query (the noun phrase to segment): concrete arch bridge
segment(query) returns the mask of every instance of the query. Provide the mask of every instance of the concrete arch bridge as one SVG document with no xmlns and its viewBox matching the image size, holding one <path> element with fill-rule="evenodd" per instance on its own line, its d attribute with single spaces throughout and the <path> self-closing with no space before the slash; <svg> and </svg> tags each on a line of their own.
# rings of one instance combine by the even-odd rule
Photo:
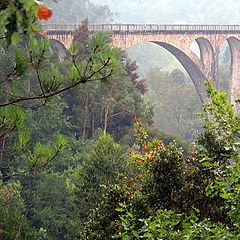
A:
<svg viewBox="0 0 240 240">
<path fill-rule="evenodd" d="M 218 88 L 219 78 L 218 79 L 219 63 L 219 56 L 221 48 L 224 42 L 227 41 L 229 45 L 231 53 L 231 77 L 229 87 L 229 92 L 230 100 L 234 105 L 240 91 L 240 25 L 154 25 L 150 24 L 146 25 L 140 24 L 89 24 L 89 32 L 92 33 L 99 31 L 112 31 L 112 42 L 113 46 L 125 49 L 141 42 L 152 42 L 164 48 L 177 58 L 186 70 L 194 84 L 202 102 L 206 102 L 207 100 L 204 83 L 206 79 L 211 79 L 215 87 Z M 43 28 L 45 30 L 47 38 L 57 40 L 64 44 L 66 48 L 70 46 L 73 38 L 74 32 L 77 29 L 78 25 L 74 24 L 70 24 L 66 25 L 44 25 Z M 189 48 L 194 41 L 198 44 L 200 52 L 200 58 Z"/>
</svg>

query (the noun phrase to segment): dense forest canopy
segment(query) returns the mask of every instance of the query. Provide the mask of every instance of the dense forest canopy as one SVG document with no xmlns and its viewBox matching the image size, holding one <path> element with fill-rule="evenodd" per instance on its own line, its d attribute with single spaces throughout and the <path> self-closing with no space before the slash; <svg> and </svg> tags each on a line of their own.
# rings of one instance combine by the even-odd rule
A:
<svg viewBox="0 0 240 240">
<path fill-rule="evenodd" d="M 39 26 L 39 20 L 49 20 L 54 12 L 49 7 L 33 0 L 0 1 L 0 183 L 0 240 L 107 240 L 114 239 L 125 240 L 154 239 L 204 240 L 219 239 L 240 240 L 240 170 L 239 153 L 240 116 L 229 102 L 226 92 L 216 90 L 210 80 L 205 81 L 206 91 L 209 101 L 202 105 L 201 113 L 196 118 L 196 113 L 201 107 L 191 83 L 182 70 L 177 68 L 162 56 L 160 58 L 154 54 L 156 48 L 152 47 L 148 57 L 138 50 L 134 54 L 144 59 L 142 65 L 150 64 L 139 74 L 137 62 L 130 59 L 126 51 L 111 46 L 111 32 L 100 32 L 90 35 L 87 19 L 83 20 L 73 36 L 73 41 L 69 49 L 63 48 L 62 44 L 55 40 L 47 40 Z M 112 14 L 108 7 L 94 4 L 88 0 L 74 1 L 65 0 L 62 6 L 58 5 L 56 19 L 68 20 L 71 15 L 62 15 L 69 7 L 78 21 L 77 11 L 81 8 L 83 16 L 98 22 L 96 15 L 102 17 L 107 21 Z M 229 49 L 225 49 L 221 54 L 221 84 L 223 89 L 227 89 L 229 72 L 227 68 L 230 61 Z M 164 64 L 151 64 L 159 60 L 168 62 L 168 68 L 163 69 Z M 153 120 L 159 123 L 160 130 L 153 126 Z M 158 116 L 154 116 L 153 105 Z M 192 130 L 199 131 L 192 135 Z M 181 139 L 170 134 L 177 134 Z M 118 5 L 126 1 L 119 1 Z"/>
</svg>

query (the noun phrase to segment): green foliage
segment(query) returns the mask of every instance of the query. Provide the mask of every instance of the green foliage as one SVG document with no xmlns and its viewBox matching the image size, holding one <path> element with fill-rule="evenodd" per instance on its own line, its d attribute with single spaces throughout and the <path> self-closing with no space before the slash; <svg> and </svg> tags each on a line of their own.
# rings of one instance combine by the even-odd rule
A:
<svg viewBox="0 0 240 240">
<path fill-rule="evenodd" d="M 136 63 L 129 60 L 124 52 L 111 47 L 109 33 L 98 33 L 90 38 L 86 20 L 74 37 L 74 42 L 69 51 L 62 50 L 62 55 L 58 57 L 55 50 L 61 47 L 55 43 L 39 37 L 34 40 L 32 34 L 36 8 L 33 1 L 11 1 L 0 13 L 0 32 L 5 35 L 1 43 L 0 106 L 0 238 L 9 239 L 114 239 L 240 239 L 239 222 L 239 191 L 239 116 L 235 114 L 232 106 L 228 104 L 226 94 L 217 92 L 208 81 L 207 85 L 210 102 L 203 107 L 203 132 L 198 138 L 195 145 L 189 154 L 166 137 L 165 142 L 157 139 L 159 133 L 146 132 L 139 118 L 146 124 L 152 124 L 152 106 L 143 102 L 143 96 L 147 90 L 146 82 L 138 77 Z M 192 91 L 181 71 L 175 70 L 169 74 L 161 73 L 161 86 L 159 94 L 164 93 L 164 84 L 170 88 L 169 92 L 178 97 L 178 101 L 171 104 L 170 108 L 176 108 L 175 123 L 191 128 L 184 116 L 183 103 L 188 111 L 192 108 L 190 100 L 179 102 L 182 96 L 189 95 Z M 134 118 L 136 127 L 135 134 L 138 139 L 129 151 L 130 157 L 126 153 L 125 139 L 130 139 Z M 100 9 L 94 5 L 88 5 L 95 13 Z M 157 91 L 159 83 L 157 78 L 152 87 Z M 108 132 L 125 144 L 119 145 Z M 179 128 L 177 132 L 184 135 L 187 129 Z M 171 112 L 166 109 L 162 112 L 165 118 Z M 24 32 L 29 33 L 21 41 L 19 37 Z M 91 3 L 83 0 L 83 5 Z"/>
<path fill-rule="evenodd" d="M 237 157 L 239 155 L 238 150 L 239 145 L 238 134 L 240 130 L 240 117 L 237 115 L 235 115 L 233 107 L 228 102 L 226 93 L 222 92 L 218 92 L 215 90 L 210 82 L 207 82 L 208 90 L 208 94 L 211 98 L 211 102 L 204 105 L 204 121 L 205 119 L 204 128 L 205 130 L 198 140 L 198 143 L 204 148 L 202 152 L 199 148 L 199 152 L 207 158 L 201 160 L 206 163 L 209 159 L 213 165 L 222 166 L 228 165 L 230 160 Z"/>
<path fill-rule="evenodd" d="M 29 36 L 25 37 L 23 42 L 16 47 L 11 46 L 9 52 L 7 47 L 3 43 L 2 47 L 3 53 L 1 60 L 6 67 L 0 75 L 2 79 L 0 82 L 2 96 L 0 100 L 0 107 L 21 102 L 26 102 L 25 105 L 36 108 L 46 104 L 50 99 L 83 83 L 94 81 L 106 81 L 118 70 L 119 60 L 117 57 L 116 49 L 112 48 L 103 34 L 100 33 L 88 39 L 87 54 L 80 58 L 78 53 L 79 49 L 71 48 L 70 52 L 66 51 L 64 52 L 66 60 L 64 65 L 60 65 L 59 60 L 55 58 L 51 52 L 54 42 L 39 36 L 33 41 Z M 36 105 L 32 104 L 35 99 Z"/>
<path fill-rule="evenodd" d="M 111 57 L 110 59 L 112 68 L 104 70 L 95 76 L 101 78 L 102 82 L 87 83 L 74 90 L 68 95 L 63 96 L 67 103 L 68 107 L 65 111 L 66 115 L 70 116 L 70 120 L 72 127 L 71 131 L 75 134 L 77 139 L 86 139 L 92 137 L 99 127 L 104 131 L 113 134 L 118 141 L 128 134 L 133 125 L 134 118 L 138 116 L 142 118 L 144 122 L 151 123 L 153 113 L 151 105 L 144 102 L 142 96 L 140 80 L 136 73 L 137 66 L 128 59 L 123 51 L 113 48 L 111 50 L 107 47 L 110 38 L 107 33 L 101 34 L 97 34 L 89 41 L 89 34 L 87 26 L 88 22 L 85 20 L 75 34 L 73 43 L 70 49 L 75 59 L 83 58 L 90 54 L 92 60 L 95 64 L 89 63 L 86 71 L 96 67 L 101 67 L 94 60 L 98 58 L 102 59 L 104 52 Z M 77 79 L 78 70 L 82 73 L 83 69 L 74 67 L 70 70 L 69 74 L 73 82 Z M 114 60 L 111 56 L 112 54 L 118 56 Z M 104 78 L 103 73 L 110 76 L 109 78 Z M 76 52 L 80 45 L 81 52 Z M 98 43 L 98 48 L 93 47 Z"/>
<path fill-rule="evenodd" d="M 8 44 L 17 45 L 21 39 L 21 35 L 26 34 L 27 34 L 33 38 L 34 21 L 36 21 L 36 11 L 37 7 L 34 0 L 23 0 L 5 1 L 5 0 L 1 2 L 0 15 L 1 22 L 0 26 L 0 30 L 1 38 L 6 38 Z"/>
<path fill-rule="evenodd" d="M 69 239 L 71 234 L 71 222 L 74 216 L 74 210 L 73 195 L 72 191 L 67 182 L 69 181 L 66 175 L 59 173 L 51 173 L 47 172 L 37 181 L 36 185 L 36 189 L 34 192 L 33 200 L 34 208 L 31 214 L 31 221 L 37 229 L 42 228 L 46 229 L 49 239 Z"/>
<path fill-rule="evenodd" d="M 17 47 L 2 45 L 1 65 L 4 69 L 0 74 L 1 94 L 0 105 L 2 128 L 6 130 L 0 140 L 0 169 L 1 173 L 0 178 L 7 184 L 11 179 L 18 178 L 21 187 L 19 191 L 20 196 L 19 200 L 23 203 L 22 211 L 26 211 L 23 219 L 32 231 L 41 231 L 47 239 L 68 239 L 79 233 L 79 229 L 87 229 L 82 227 L 76 228 L 101 201 L 101 197 L 108 192 L 102 185 L 108 186 L 117 183 L 117 173 L 125 171 L 125 158 L 121 146 L 115 142 L 108 134 L 100 134 L 98 138 L 92 142 L 84 139 L 93 136 L 99 127 L 106 131 L 114 131 L 122 137 L 120 130 L 122 126 L 133 127 L 133 120 L 136 115 L 144 115 L 145 108 L 140 91 L 137 86 L 136 78 L 125 70 L 125 57 L 123 53 L 110 46 L 109 35 L 99 33 L 91 38 L 86 34 L 86 38 L 82 39 L 80 50 L 75 43 L 65 55 L 64 62 L 51 52 L 58 47 L 48 40 L 38 37 L 34 42 L 30 37 L 26 37 Z M 65 189 L 66 195 L 61 196 L 61 189 Z M 67 203 L 72 203 L 75 197 L 75 203 L 69 207 Z M 4 226 L 4 231 L 10 229 L 10 226 Z M 71 88 L 70 94 L 64 93 Z M 56 199 L 56 206 L 51 205 Z M 98 81 L 91 85 L 90 81 Z M 67 204 L 59 204 L 63 200 Z M 84 85 L 76 88 L 80 83 Z M 79 38 L 75 38 L 76 44 Z M 104 86 L 103 82 L 108 82 Z M 17 108 L 13 104 L 19 105 Z M 48 193 L 45 198 L 44 193 Z M 151 118 L 150 112 L 148 118 Z"/>
<path fill-rule="evenodd" d="M 0 143 L 0 177 L 2 181 L 0 185 L 0 238 L 9 239 L 72 239 L 80 231 L 75 227 L 101 200 L 101 196 L 108 191 L 102 190 L 102 184 L 109 185 L 117 182 L 116 177 L 119 171 L 123 172 L 124 158 L 120 145 L 116 144 L 109 135 L 104 134 L 91 145 L 91 151 L 86 145 L 82 148 L 81 143 L 76 141 L 76 137 L 70 128 L 69 116 L 63 115 L 69 107 L 60 94 L 81 84 L 93 81 L 109 82 L 109 78 L 115 77 L 120 79 L 125 73 L 119 76 L 119 69 L 123 68 L 118 51 L 110 46 L 109 37 L 104 34 L 99 33 L 91 38 L 86 38 L 83 47 L 85 51 L 83 55 L 80 49 L 73 45 L 69 52 L 64 52 L 64 61 L 53 52 L 57 47 L 50 41 L 38 36 L 34 38 L 34 24 L 37 6 L 36 8 L 34 1 L 9 1 L 0 13 L 1 53 L 0 64 L 2 70 L 0 74 L 0 118 L 1 122 Z M 92 102 L 103 104 L 97 109 L 107 108 L 110 114 L 117 101 L 109 95 L 110 101 L 106 98 L 110 85 L 106 86 L 100 102 L 97 97 L 104 85 L 98 82 L 92 94 Z M 133 107 L 128 110 L 128 114 L 135 115 Z M 135 93 L 135 102 L 140 98 L 140 94 Z M 96 176 L 97 180 L 95 185 L 90 184 Z M 77 117 L 85 116 L 87 109 Z M 131 84 L 128 93 L 135 89 Z M 70 137 L 68 138 L 61 134 L 62 132 Z M 78 157 L 85 159 L 82 163 Z M 122 88 L 122 93 L 128 92 Z M 81 109 L 81 104 L 75 107 Z M 79 150 L 84 148 L 84 154 Z M 79 181 L 75 181 L 78 174 Z M 127 105 L 127 99 L 123 104 Z M 75 205 L 79 200 L 79 206 Z M 93 177 L 90 172 L 95 173 Z M 0 7 L 4 7 L 1 2 Z"/>
<path fill-rule="evenodd" d="M 24 149 L 26 147 L 30 140 L 30 131 L 28 130 L 24 130 L 26 131 L 20 131 L 18 135 L 18 139 L 15 144 L 15 146 L 14 144 L 15 149 Z"/>
<path fill-rule="evenodd" d="M 18 129 L 21 129 L 23 126 L 25 119 L 25 115 L 23 111 L 18 107 L 14 106 L 10 106 L 5 108 L 0 108 L 0 112 L 1 130 L 1 138 L 6 136 L 7 135 L 11 134 Z"/>
<path fill-rule="evenodd" d="M 204 108 L 206 117 L 210 115 L 209 119 L 205 118 L 204 133 L 199 137 L 198 142 L 200 145 L 197 149 L 197 153 L 200 157 L 199 161 L 208 176 L 212 176 L 208 181 L 208 185 L 206 191 L 207 194 L 213 197 L 218 196 L 226 201 L 226 207 L 228 210 L 228 215 L 236 227 L 239 227 L 239 218 L 237 217 L 239 209 L 239 202 L 235 199 L 239 198 L 239 188 L 238 184 L 239 178 L 239 171 L 237 170 L 239 165 L 239 142 L 240 120 L 239 115 L 234 114 L 234 107 L 228 103 L 226 94 L 221 92 L 219 93 L 215 90 L 210 82 L 207 82 L 208 88 L 208 93 L 212 100 L 209 104 L 206 104 Z"/>
<path fill-rule="evenodd" d="M 9 182 L 8 184 L 4 184 L 0 183 L 0 216 L 1 214 L 0 223 L 0 236 L 3 236 L 3 239 L 9 240 L 18 238 L 19 239 L 24 239 L 43 240 L 47 239 L 44 229 L 39 229 L 39 231 L 31 227 L 31 226 L 27 220 L 25 213 L 25 209 L 23 200 L 20 193 L 21 189 L 19 182 Z"/>
<path fill-rule="evenodd" d="M 16 75 L 18 76 L 22 76 L 27 70 L 27 66 L 26 57 L 24 53 L 23 53 L 20 49 L 16 51 L 16 67 L 15 65 Z"/>
<path fill-rule="evenodd" d="M 80 227 L 80 239 L 95 239 L 99 240 L 103 239 L 110 240 L 115 233 L 117 233 L 120 224 L 118 214 L 115 209 L 119 207 L 119 203 L 126 202 L 129 196 L 119 185 L 115 185 L 110 187 L 105 188 L 104 194 L 103 194 L 101 203 L 90 213 L 87 219 L 84 223 L 84 227 L 82 230 Z"/>
<path fill-rule="evenodd" d="M 238 152 L 239 116 L 234 114 L 233 107 L 227 102 L 226 95 L 215 90 L 210 82 L 207 82 L 209 96 L 211 101 L 204 106 L 205 116 L 204 132 L 199 136 L 196 146 L 188 156 L 184 155 L 181 149 L 177 148 L 173 142 L 165 146 L 161 140 L 148 141 L 148 136 L 139 120 L 135 121 L 136 127 L 137 144 L 135 149 L 130 150 L 131 160 L 138 170 L 135 177 L 130 178 L 123 175 L 119 176 L 121 183 L 119 187 L 124 191 L 123 196 L 129 196 L 121 202 L 117 199 L 119 205 L 115 208 L 115 212 L 118 216 L 112 214 L 112 224 L 103 221 L 99 222 L 95 215 L 94 221 L 99 223 L 99 228 L 95 229 L 95 233 L 104 226 L 100 224 L 105 223 L 104 230 L 114 229 L 113 222 L 116 229 L 112 237 L 119 239 L 230 239 L 239 239 L 239 167 Z M 95 212 L 100 213 L 103 209 L 101 204 Z M 111 190 L 116 192 L 116 187 Z"/>
<path fill-rule="evenodd" d="M 128 212 L 127 209 L 126 205 L 124 203 L 120 203 L 118 208 L 116 208 L 116 211 L 120 213 L 121 228 L 118 234 L 114 236 L 113 235 L 113 239 L 123 239 L 127 240 L 134 239 L 139 239 L 140 236 L 139 235 L 138 231 L 135 230 L 135 225 L 134 223 L 136 220 L 131 212 Z"/>
<path fill-rule="evenodd" d="M 134 216 L 128 212 L 121 214 L 120 218 L 122 222 L 122 229 L 119 230 L 119 233 L 114 235 L 112 239 L 146 239 L 150 240 L 159 239 L 184 239 L 188 240 L 207 239 L 239 239 L 240 235 L 231 231 L 228 227 L 222 224 L 217 225 L 207 220 L 200 221 L 193 213 L 190 217 L 185 217 L 181 214 L 177 214 L 170 210 L 158 210 L 155 216 L 151 216 L 147 219 L 138 219 L 142 224 L 141 229 L 137 229 L 133 230 L 134 226 L 132 222 L 136 221 L 135 220 Z M 122 212 L 122 209 L 119 210 Z"/>
<path fill-rule="evenodd" d="M 75 199 L 80 216 L 81 219 L 85 219 L 88 215 L 91 209 L 93 209 L 101 202 L 102 196 L 105 190 L 103 185 L 108 186 L 117 182 L 117 174 L 124 171 L 126 164 L 124 156 L 121 149 L 121 146 L 115 142 L 110 135 L 106 134 L 100 134 L 96 139 L 91 145 L 91 150 L 86 152 L 82 157 L 83 161 L 80 167 L 76 172 L 75 189 Z"/>
</svg>

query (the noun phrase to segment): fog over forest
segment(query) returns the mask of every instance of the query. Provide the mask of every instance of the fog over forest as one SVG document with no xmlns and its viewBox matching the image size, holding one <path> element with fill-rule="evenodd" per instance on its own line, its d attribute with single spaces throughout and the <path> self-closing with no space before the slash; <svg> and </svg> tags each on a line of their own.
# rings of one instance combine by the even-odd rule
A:
<svg viewBox="0 0 240 240">
<path fill-rule="evenodd" d="M 195 0 L 151 0 L 147 1 L 141 0 L 130 0 L 132 1 L 124 0 L 94 0 L 91 2 L 101 5 L 108 5 L 115 14 L 113 19 L 117 22 L 126 23 L 166 23 L 170 24 L 174 23 L 203 24 L 238 24 L 240 21 L 240 1 L 234 0 L 210 0 L 212 1 L 206 0 L 197 1 Z"/>
</svg>

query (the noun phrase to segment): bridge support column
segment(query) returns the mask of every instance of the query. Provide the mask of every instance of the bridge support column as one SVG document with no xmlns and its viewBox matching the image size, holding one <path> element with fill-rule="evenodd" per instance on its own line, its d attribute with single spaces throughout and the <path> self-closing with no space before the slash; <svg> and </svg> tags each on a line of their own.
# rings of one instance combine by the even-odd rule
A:
<svg viewBox="0 0 240 240">
<path fill-rule="evenodd" d="M 208 39 L 201 37 L 199 38 L 197 38 L 196 41 L 198 44 L 200 51 L 200 58 L 204 65 L 206 67 L 210 74 L 210 79 L 216 88 L 218 89 L 218 63 L 219 51 L 214 50 L 212 45 L 209 41 Z"/>
<path fill-rule="evenodd" d="M 231 77 L 230 81 L 229 90 L 230 101 L 235 107 L 236 112 L 238 113 L 240 112 L 240 108 L 238 106 L 237 108 L 236 100 L 240 99 L 239 98 L 238 95 L 240 92 L 240 43 L 239 39 L 238 39 L 234 37 L 231 37 L 227 39 L 227 40 L 230 47 L 231 55 Z"/>
</svg>

